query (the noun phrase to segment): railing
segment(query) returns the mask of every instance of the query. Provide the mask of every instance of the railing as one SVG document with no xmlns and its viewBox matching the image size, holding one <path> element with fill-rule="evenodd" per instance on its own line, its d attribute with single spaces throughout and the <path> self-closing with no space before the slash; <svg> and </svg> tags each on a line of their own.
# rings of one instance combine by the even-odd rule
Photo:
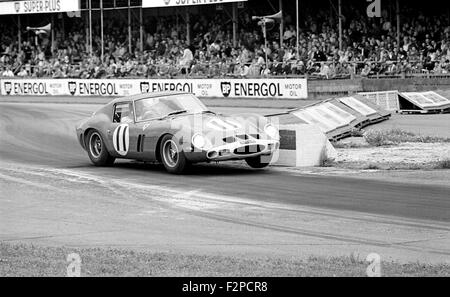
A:
<svg viewBox="0 0 450 297">
<path fill-rule="evenodd" d="M 216 63 L 206 62 L 204 63 L 196 62 L 189 66 L 183 66 L 178 63 L 160 64 L 149 65 L 145 73 L 139 67 L 123 72 L 119 69 L 117 73 L 109 73 L 107 69 L 102 68 L 97 72 L 94 67 L 86 69 L 80 70 L 81 63 L 77 63 L 68 65 L 69 72 L 57 72 L 55 68 L 48 65 L 44 67 L 31 65 L 19 65 L 12 69 L 15 77 L 76 78 L 185 78 L 212 78 L 216 77 L 245 78 L 281 78 L 306 77 L 311 80 L 318 79 L 342 79 L 366 77 L 370 79 L 387 78 L 403 78 L 418 77 L 449 78 L 450 73 L 438 73 L 424 69 L 421 61 L 409 61 L 410 69 L 404 69 L 392 67 L 393 65 L 402 63 L 404 61 L 372 62 L 355 61 L 342 63 L 332 62 L 317 62 L 309 61 L 305 66 L 295 61 L 280 63 L 276 74 L 257 74 L 264 69 L 264 65 L 259 66 L 249 63 L 244 65 L 258 69 L 250 69 L 248 73 L 244 75 L 241 71 L 235 70 L 242 65 L 234 63 Z M 376 66 L 368 73 L 362 75 L 362 70 L 367 65 Z M 28 75 L 21 76 L 20 72 L 23 68 L 27 69 Z M 0 69 L 4 69 L 7 66 L 0 64 Z M 2 77 L 3 71 L 0 71 L 0 77 Z M 346 69 L 342 65 L 347 65 Z"/>
</svg>

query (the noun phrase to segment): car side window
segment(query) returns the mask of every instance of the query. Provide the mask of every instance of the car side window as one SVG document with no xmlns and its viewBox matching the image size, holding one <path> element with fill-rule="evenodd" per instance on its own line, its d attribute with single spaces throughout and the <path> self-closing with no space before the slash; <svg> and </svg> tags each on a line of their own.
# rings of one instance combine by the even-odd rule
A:
<svg viewBox="0 0 450 297">
<path fill-rule="evenodd" d="M 114 105 L 113 123 L 129 123 L 134 121 L 134 116 L 132 107 L 132 103 L 118 103 Z"/>
</svg>

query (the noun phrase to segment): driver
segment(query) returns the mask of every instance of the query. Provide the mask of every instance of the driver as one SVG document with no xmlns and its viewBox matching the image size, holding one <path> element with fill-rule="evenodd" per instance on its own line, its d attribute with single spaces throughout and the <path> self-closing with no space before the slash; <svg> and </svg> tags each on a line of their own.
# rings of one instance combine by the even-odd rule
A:
<svg viewBox="0 0 450 297">
<path fill-rule="evenodd" d="M 136 111 L 137 119 L 138 121 L 143 120 L 157 118 L 164 116 L 166 113 L 170 112 L 167 107 L 164 101 L 160 100 L 157 98 L 153 101 L 149 102 L 145 100 L 141 100 L 136 102 Z"/>
<path fill-rule="evenodd" d="M 139 121 L 150 119 L 163 117 L 171 112 L 182 109 L 180 107 L 170 100 L 156 98 L 152 101 L 148 100 L 140 100 L 135 102 L 136 114 L 136 120 Z"/>
<path fill-rule="evenodd" d="M 147 114 L 148 112 L 147 108 L 143 105 L 145 105 L 145 100 L 140 100 L 135 102 L 136 116 L 136 120 L 139 121 L 143 120 L 146 118 L 148 118 Z"/>
<path fill-rule="evenodd" d="M 121 118 L 121 123 L 130 123 L 134 121 L 133 105 L 131 102 L 128 106 L 128 109 L 123 111 Z"/>
</svg>

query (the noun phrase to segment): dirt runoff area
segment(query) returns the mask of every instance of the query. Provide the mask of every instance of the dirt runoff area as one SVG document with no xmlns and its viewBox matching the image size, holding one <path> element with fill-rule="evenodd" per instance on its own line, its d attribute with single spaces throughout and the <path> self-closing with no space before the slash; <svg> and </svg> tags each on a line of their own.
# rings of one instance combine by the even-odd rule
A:
<svg viewBox="0 0 450 297">
<path fill-rule="evenodd" d="M 446 137 L 416 133 L 396 127 L 379 127 L 375 125 L 358 137 L 353 137 L 332 143 L 338 152 L 335 159 L 325 161 L 318 174 L 334 174 L 365 178 L 371 178 L 408 183 L 415 183 L 443 186 L 447 186 L 450 179 L 450 138 Z"/>
<path fill-rule="evenodd" d="M 388 170 L 409 169 L 413 170 L 426 169 L 448 169 L 446 164 L 450 159 L 450 143 L 411 143 L 407 142 L 393 145 L 383 146 L 373 146 L 367 145 L 359 147 L 341 148 L 337 148 L 337 156 L 333 163 L 338 167 L 357 169 L 381 169 Z"/>
</svg>

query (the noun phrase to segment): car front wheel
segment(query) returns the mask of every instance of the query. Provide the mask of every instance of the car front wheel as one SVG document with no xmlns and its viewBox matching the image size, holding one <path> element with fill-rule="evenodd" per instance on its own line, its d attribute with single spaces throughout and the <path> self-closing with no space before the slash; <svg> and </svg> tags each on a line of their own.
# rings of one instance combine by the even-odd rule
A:
<svg viewBox="0 0 450 297">
<path fill-rule="evenodd" d="M 248 165 L 253 168 L 258 169 L 264 168 L 268 166 L 270 163 L 271 158 L 272 160 L 272 156 L 260 156 L 262 155 L 254 157 L 246 158 L 245 160 Z"/>
<path fill-rule="evenodd" d="M 179 142 L 174 136 L 170 135 L 167 135 L 162 138 L 160 150 L 162 162 L 166 169 L 170 173 L 177 174 L 181 174 L 185 169 L 187 165 L 187 161 L 183 151 L 180 146 Z"/>
<path fill-rule="evenodd" d="M 99 132 L 95 130 L 90 130 L 87 136 L 87 149 L 88 155 L 90 159 L 95 166 L 108 166 L 114 164 L 115 158 L 110 155 L 107 150 L 103 139 Z"/>
</svg>

